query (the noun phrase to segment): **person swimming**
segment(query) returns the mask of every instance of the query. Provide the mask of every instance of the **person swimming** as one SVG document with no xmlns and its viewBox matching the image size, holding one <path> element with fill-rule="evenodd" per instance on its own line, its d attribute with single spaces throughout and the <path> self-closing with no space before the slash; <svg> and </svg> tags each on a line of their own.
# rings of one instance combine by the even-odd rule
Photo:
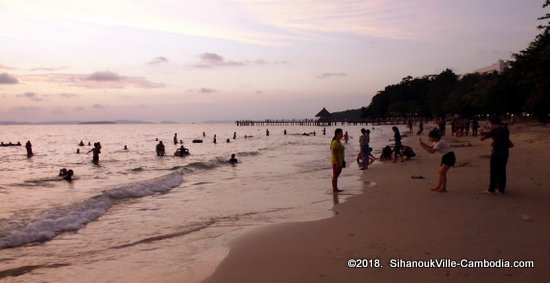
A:
<svg viewBox="0 0 550 283">
<path fill-rule="evenodd" d="M 67 170 L 66 168 L 62 168 L 61 170 L 60 168 L 59 176 L 63 178 L 61 179 L 71 182 L 72 180 L 72 178 L 74 174 L 74 171 L 71 169 Z"/>
<path fill-rule="evenodd" d="M 186 148 L 182 145 L 181 147 L 177 149 L 174 155 L 182 157 L 186 155 L 190 154 L 188 149 Z"/>
<path fill-rule="evenodd" d="M 238 162 L 239 161 L 235 158 L 235 154 L 232 154 L 230 160 L 229 158 L 229 163 L 234 164 Z"/>
</svg>

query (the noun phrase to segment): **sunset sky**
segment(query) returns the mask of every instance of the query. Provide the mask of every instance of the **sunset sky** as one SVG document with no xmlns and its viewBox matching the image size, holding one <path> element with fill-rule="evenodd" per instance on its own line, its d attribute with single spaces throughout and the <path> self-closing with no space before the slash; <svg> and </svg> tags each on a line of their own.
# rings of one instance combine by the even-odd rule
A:
<svg viewBox="0 0 550 283">
<path fill-rule="evenodd" d="M 193 0 L 99 0 L 91 1 L 69 0 L 0 0 L 0 121 L 116 120 L 125 119 L 152 121 L 200 122 L 214 120 L 281 118 L 312 118 L 323 106 L 332 112 L 368 106 L 372 97 L 387 85 L 397 83 L 405 76 L 421 76 L 438 73 L 448 67 L 459 75 L 494 63 L 499 59 L 511 59 L 511 54 L 526 48 L 539 32 L 537 18 L 547 13 L 542 0 L 337 0 L 229 0 L 225 1 Z"/>
</svg>

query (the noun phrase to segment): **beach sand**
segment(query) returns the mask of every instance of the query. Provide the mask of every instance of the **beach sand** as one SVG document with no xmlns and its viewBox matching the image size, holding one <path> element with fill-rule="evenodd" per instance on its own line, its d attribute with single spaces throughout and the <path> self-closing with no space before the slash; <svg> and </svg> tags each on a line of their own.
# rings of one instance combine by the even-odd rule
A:
<svg viewBox="0 0 550 283">
<path fill-rule="evenodd" d="M 282 224 L 259 228 L 232 241 L 229 254 L 204 282 L 460 282 L 547 282 L 550 274 L 550 236 L 550 192 L 546 181 L 550 173 L 550 128 L 530 123 L 510 125 L 511 139 L 515 145 L 511 150 L 508 166 L 507 194 L 503 195 L 489 195 L 480 193 L 488 187 L 489 171 L 490 140 L 481 142 L 478 137 L 443 137 L 453 145 L 457 158 L 457 166 L 448 171 L 448 193 L 430 192 L 437 183 L 437 172 L 441 156 L 438 152 L 431 155 L 419 147 L 417 137 L 409 137 L 405 143 L 413 147 L 417 155 L 413 160 L 395 164 L 381 162 L 364 172 L 352 167 L 344 170 L 357 170 L 358 179 L 343 180 L 341 188 L 345 190 L 347 182 L 375 182 L 377 186 L 365 187 L 365 193 L 334 207 L 335 217 L 314 222 Z M 529 260 L 534 262 L 534 268 L 390 268 L 391 259 L 421 260 L 440 259 L 463 260 Z M 376 263 L 378 259 L 383 268 L 347 268 L 348 259 L 366 259 Z M 424 179 L 410 178 L 421 175 Z M 427 143 L 427 135 L 422 137 Z"/>
</svg>

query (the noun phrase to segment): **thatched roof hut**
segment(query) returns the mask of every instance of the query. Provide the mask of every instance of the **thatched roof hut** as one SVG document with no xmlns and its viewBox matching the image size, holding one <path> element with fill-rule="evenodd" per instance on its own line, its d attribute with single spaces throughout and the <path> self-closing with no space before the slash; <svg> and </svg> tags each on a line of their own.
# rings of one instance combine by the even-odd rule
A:
<svg viewBox="0 0 550 283">
<path fill-rule="evenodd" d="M 318 121 L 323 122 L 328 122 L 332 121 L 332 115 L 327 111 L 325 107 L 323 107 L 323 109 L 314 117 L 318 117 L 319 118 Z"/>
</svg>

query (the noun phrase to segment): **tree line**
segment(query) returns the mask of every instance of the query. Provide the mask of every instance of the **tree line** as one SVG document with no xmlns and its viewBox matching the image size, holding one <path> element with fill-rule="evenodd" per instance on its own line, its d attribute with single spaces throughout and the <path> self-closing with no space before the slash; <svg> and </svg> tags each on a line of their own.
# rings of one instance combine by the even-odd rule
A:
<svg viewBox="0 0 550 283">
<path fill-rule="evenodd" d="M 408 76 L 402 79 L 399 83 L 387 86 L 376 94 L 368 107 L 336 113 L 332 117 L 349 116 L 365 118 L 378 118 L 395 116 L 420 117 L 432 117 L 447 114 L 459 114 L 465 117 L 472 117 L 478 115 L 500 115 L 528 113 L 540 121 L 547 123 L 550 119 L 550 51 L 550 13 L 540 18 L 544 23 L 538 27 L 542 31 L 527 48 L 514 55 L 510 63 L 510 67 L 501 73 L 477 73 L 458 75 L 448 68 L 437 75 L 429 75 L 415 78 Z M 550 0 L 544 0 L 543 9 L 550 5 Z"/>
</svg>

